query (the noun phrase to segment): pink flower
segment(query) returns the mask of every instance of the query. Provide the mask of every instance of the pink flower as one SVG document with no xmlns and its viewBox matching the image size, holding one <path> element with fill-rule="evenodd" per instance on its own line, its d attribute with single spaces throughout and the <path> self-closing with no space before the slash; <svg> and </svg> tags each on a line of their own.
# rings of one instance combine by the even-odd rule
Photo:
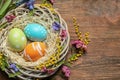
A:
<svg viewBox="0 0 120 80">
<path fill-rule="evenodd" d="M 78 43 L 83 44 L 83 42 L 79 40 L 75 40 L 70 43 L 72 44 L 80 44 Z"/>
<path fill-rule="evenodd" d="M 63 72 L 67 72 L 65 71 L 69 69 L 68 68 L 67 66 L 63 66 L 62 69 Z"/>
<path fill-rule="evenodd" d="M 55 71 L 54 70 L 50 69 L 48 69 L 45 67 L 43 67 L 41 71 L 45 73 L 51 74 Z"/>
<path fill-rule="evenodd" d="M 73 41 L 70 43 L 74 46 L 76 46 L 74 47 L 78 49 L 79 48 L 84 48 L 82 49 L 87 50 L 87 46 L 81 41 L 80 40 L 77 40 Z"/>
<path fill-rule="evenodd" d="M 84 45 L 82 46 L 85 51 L 87 51 L 87 47 L 88 46 Z"/>
<path fill-rule="evenodd" d="M 66 77 L 70 77 L 70 70 L 67 70 L 65 74 Z"/>
<path fill-rule="evenodd" d="M 48 71 L 48 74 L 51 74 L 55 71 L 51 69 L 50 69 L 46 70 Z"/>
<path fill-rule="evenodd" d="M 76 48 L 79 48 L 83 46 L 83 42 L 79 40 L 74 40 L 76 41 L 72 41 L 71 44 L 76 46 Z"/>
<path fill-rule="evenodd" d="M 54 4 L 55 0 L 49 0 L 52 5 Z"/>
<path fill-rule="evenodd" d="M 5 17 L 8 22 L 12 22 L 12 20 L 16 17 L 13 15 L 8 15 Z"/>
<path fill-rule="evenodd" d="M 70 70 L 67 66 L 63 66 L 62 69 L 63 74 L 64 73 L 66 77 L 70 77 Z"/>
<path fill-rule="evenodd" d="M 67 34 L 66 30 L 62 30 L 62 31 L 60 35 L 62 40 L 64 40 L 66 38 Z"/>
<path fill-rule="evenodd" d="M 47 68 L 45 67 L 43 67 L 41 71 L 43 72 L 47 72 Z"/>
</svg>

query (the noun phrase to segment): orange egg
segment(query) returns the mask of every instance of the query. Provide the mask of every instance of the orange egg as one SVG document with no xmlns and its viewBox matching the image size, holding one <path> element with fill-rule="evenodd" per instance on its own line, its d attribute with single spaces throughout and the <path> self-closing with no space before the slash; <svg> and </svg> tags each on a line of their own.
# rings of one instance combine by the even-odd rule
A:
<svg viewBox="0 0 120 80">
<path fill-rule="evenodd" d="M 41 42 L 33 42 L 29 44 L 28 44 L 25 49 L 24 52 L 24 56 L 25 60 L 30 61 L 35 61 L 44 56 L 45 55 L 45 51 L 46 47 L 45 43 Z"/>
</svg>

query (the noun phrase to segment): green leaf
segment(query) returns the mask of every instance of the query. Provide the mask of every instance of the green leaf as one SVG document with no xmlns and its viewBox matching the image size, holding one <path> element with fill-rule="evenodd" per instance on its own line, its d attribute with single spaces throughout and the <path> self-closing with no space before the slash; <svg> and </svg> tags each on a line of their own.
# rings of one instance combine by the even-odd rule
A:
<svg viewBox="0 0 120 80">
<path fill-rule="evenodd" d="M 64 64 L 65 61 L 59 61 L 61 62 L 57 63 L 59 65 Z"/>
<path fill-rule="evenodd" d="M 0 10 L 2 8 L 4 1 L 5 0 L 0 0 Z"/>
<path fill-rule="evenodd" d="M 9 78 L 13 78 L 21 74 L 20 72 L 15 72 L 17 73 L 11 73 L 7 76 L 9 76 Z"/>
<path fill-rule="evenodd" d="M 76 54 L 72 54 L 70 57 L 70 59 L 75 58 Z"/>
<path fill-rule="evenodd" d="M 60 19 L 59 18 L 55 18 L 56 21 L 60 22 Z"/>
<path fill-rule="evenodd" d="M 0 13 L 0 18 L 2 18 L 5 14 L 6 11 L 10 4 L 11 4 L 12 0 L 6 0 L 2 7 L 1 6 Z"/>
<path fill-rule="evenodd" d="M 1 66 L 1 70 L 4 71 L 5 71 L 5 70 L 8 66 L 8 64 L 4 61 L 3 61 Z"/>
<path fill-rule="evenodd" d="M 14 4 L 14 3 L 10 5 L 8 9 L 8 11 L 9 11 L 16 8 L 17 7 L 16 4 Z"/>
<path fill-rule="evenodd" d="M 5 65 L 6 64 L 2 63 L 1 68 L 2 71 L 5 71 L 6 67 L 5 69 Z"/>
<path fill-rule="evenodd" d="M 6 61 L 6 57 L 4 56 L 2 56 L 1 60 L 0 58 L 0 63 L 1 63 L 0 67 L 2 71 L 6 71 L 4 70 L 9 66 L 7 62 Z"/>
<path fill-rule="evenodd" d="M 42 3 L 46 3 L 48 1 L 46 0 L 42 0 Z"/>
<path fill-rule="evenodd" d="M 34 13 L 34 9 L 30 11 L 29 14 L 31 16 L 33 16 Z"/>
<path fill-rule="evenodd" d="M 67 66 L 70 67 L 71 67 L 71 64 L 67 62 L 63 64 Z"/>
</svg>

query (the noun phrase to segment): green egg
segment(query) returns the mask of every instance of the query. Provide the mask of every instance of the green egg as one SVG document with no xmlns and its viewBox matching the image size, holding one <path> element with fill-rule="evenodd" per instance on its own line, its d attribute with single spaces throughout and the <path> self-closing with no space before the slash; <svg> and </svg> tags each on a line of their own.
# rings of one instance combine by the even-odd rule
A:
<svg viewBox="0 0 120 80">
<path fill-rule="evenodd" d="M 17 51 L 22 51 L 25 47 L 27 43 L 27 41 L 26 37 L 24 33 L 21 29 L 17 28 L 14 28 L 10 30 L 8 34 L 8 43 L 12 50 Z"/>
</svg>

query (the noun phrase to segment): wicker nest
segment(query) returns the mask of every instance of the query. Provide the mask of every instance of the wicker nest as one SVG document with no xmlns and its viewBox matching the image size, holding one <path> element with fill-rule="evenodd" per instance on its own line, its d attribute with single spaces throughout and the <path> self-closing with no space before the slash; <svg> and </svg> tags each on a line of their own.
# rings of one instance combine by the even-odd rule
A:
<svg viewBox="0 0 120 80">
<path fill-rule="evenodd" d="M 9 66 L 11 63 L 15 63 L 16 64 L 18 69 L 21 74 L 16 76 L 24 80 L 33 80 L 35 78 L 44 78 L 49 76 L 55 73 L 57 70 L 62 64 L 58 64 L 62 61 L 65 60 L 65 57 L 68 51 L 69 47 L 70 36 L 69 35 L 67 26 L 66 22 L 62 19 L 60 15 L 56 10 L 52 10 L 52 12 L 48 7 L 38 6 L 36 3 L 34 11 L 32 12 L 29 9 L 25 8 L 25 5 L 22 5 L 18 7 L 17 8 L 10 11 L 5 15 L 11 15 L 11 14 L 16 16 L 13 21 L 9 22 L 8 23 L 4 16 L 4 18 L 2 19 L 0 24 L 5 24 L 4 27 L 5 28 L 1 28 L 0 35 L 0 50 L 3 55 L 7 58 L 6 60 Z M 47 45 L 46 55 L 38 60 L 34 62 L 28 62 L 25 60 L 24 59 L 22 55 L 23 51 L 19 52 L 15 52 L 11 50 L 8 44 L 7 37 L 8 39 L 8 33 L 10 30 L 11 29 L 17 27 L 15 28 L 19 28 L 23 30 L 25 26 L 29 23 L 34 23 L 32 22 L 40 24 L 47 27 L 45 27 L 48 32 L 48 36 L 46 40 L 44 41 Z M 47 66 L 48 70 L 52 70 L 52 73 L 49 74 L 49 73 L 41 71 L 40 69 L 38 70 L 34 68 L 37 66 L 39 66 L 48 61 L 52 55 L 58 55 L 59 53 L 59 57 L 55 58 L 58 60 L 51 65 Z M 52 27 L 53 24 L 56 20 L 61 26 L 60 30 L 58 31 L 54 31 Z M 6 68 L 5 71 L 8 74 L 15 73 L 15 71 L 14 70 L 10 68 Z M 66 36 L 65 38 L 61 40 L 61 36 L 62 30 L 66 30 Z M 60 49 L 58 52 L 58 47 L 57 49 L 56 45 L 59 44 L 60 45 Z M 28 44 L 32 42 L 28 40 Z M 59 39 L 59 43 L 58 43 L 58 39 Z M 32 15 L 30 14 L 32 13 Z"/>
</svg>

